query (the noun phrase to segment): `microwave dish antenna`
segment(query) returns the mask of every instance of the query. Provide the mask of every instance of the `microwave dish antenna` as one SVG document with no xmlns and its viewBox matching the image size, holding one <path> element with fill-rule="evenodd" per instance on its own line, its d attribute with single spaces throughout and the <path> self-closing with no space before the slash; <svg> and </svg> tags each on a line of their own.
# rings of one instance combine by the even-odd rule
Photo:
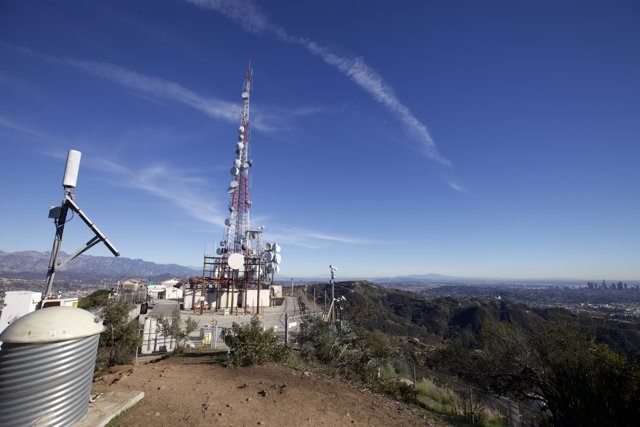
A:
<svg viewBox="0 0 640 427">
<path fill-rule="evenodd" d="M 244 256 L 240 253 L 235 253 L 231 255 L 230 255 L 227 261 L 228 264 L 231 269 L 236 270 L 240 270 L 244 265 Z"/>
</svg>

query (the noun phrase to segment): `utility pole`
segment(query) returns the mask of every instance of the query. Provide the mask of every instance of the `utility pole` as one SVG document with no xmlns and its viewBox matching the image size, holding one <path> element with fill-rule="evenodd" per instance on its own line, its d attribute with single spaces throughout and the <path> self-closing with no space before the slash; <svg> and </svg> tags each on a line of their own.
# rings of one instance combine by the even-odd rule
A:
<svg viewBox="0 0 640 427">
<path fill-rule="evenodd" d="M 327 291 L 325 288 L 324 293 L 324 312 L 327 313 Z"/>
<path fill-rule="evenodd" d="M 288 313 L 285 312 L 285 344 L 288 344 L 289 342 L 289 330 L 288 332 L 289 326 L 289 317 Z"/>
<path fill-rule="evenodd" d="M 335 271 L 338 269 L 332 265 L 328 266 L 330 267 L 331 280 L 330 279 L 331 287 L 331 296 L 332 302 L 331 306 L 332 308 L 332 312 L 331 314 L 333 322 L 337 321 L 336 320 L 335 294 Z"/>
</svg>

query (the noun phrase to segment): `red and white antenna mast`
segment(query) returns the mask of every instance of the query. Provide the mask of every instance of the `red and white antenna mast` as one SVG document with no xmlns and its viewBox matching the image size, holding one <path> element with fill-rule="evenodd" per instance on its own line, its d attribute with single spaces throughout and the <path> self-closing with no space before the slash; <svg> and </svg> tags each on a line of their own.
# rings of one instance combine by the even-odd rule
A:
<svg viewBox="0 0 640 427">
<path fill-rule="evenodd" d="M 243 106 L 238 130 L 239 134 L 236 144 L 236 158 L 230 172 L 235 177 L 228 190 L 231 195 L 231 201 L 229 205 L 229 218 L 224 222 L 227 227 L 226 234 L 226 248 L 233 253 L 243 252 L 246 248 L 241 247 L 245 243 L 246 233 L 250 228 L 250 210 L 251 202 L 249 198 L 249 170 L 252 166 L 252 162 L 249 158 L 250 120 L 250 99 L 252 80 L 251 59 L 243 86 L 241 96 L 243 100 Z"/>
</svg>

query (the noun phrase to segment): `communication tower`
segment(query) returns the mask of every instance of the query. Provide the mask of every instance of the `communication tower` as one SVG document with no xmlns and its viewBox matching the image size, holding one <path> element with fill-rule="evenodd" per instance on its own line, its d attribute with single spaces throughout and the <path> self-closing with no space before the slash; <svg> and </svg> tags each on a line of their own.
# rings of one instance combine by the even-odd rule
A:
<svg viewBox="0 0 640 427">
<path fill-rule="evenodd" d="M 281 246 L 276 243 L 262 243 L 263 226 L 252 230 L 250 220 L 249 172 L 253 165 L 253 160 L 249 157 L 250 139 L 250 101 L 252 85 L 252 69 L 250 61 L 241 94 L 243 105 L 241 113 L 237 139 L 234 143 L 236 156 L 230 170 L 232 179 L 227 190 L 231 199 L 228 206 L 229 216 L 225 220 L 225 234 L 214 254 L 205 254 L 199 301 L 201 313 L 206 306 L 214 310 L 244 308 L 245 315 L 250 307 L 259 313 L 261 307 L 269 304 L 269 293 L 263 294 L 262 289 L 266 282 L 273 282 L 274 274 L 279 273 L 281 258 Z M 197 301 L 193 308 L 198 309 Z"/>
</svg>

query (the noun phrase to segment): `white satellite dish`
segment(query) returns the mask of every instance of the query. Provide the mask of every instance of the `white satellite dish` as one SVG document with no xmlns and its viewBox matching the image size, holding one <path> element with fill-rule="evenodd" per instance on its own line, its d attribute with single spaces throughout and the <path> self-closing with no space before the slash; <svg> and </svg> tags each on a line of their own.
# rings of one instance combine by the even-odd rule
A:
<svg viewBox="0 0 640 427">
<path fill-rule="evenodd" d="M 242 163 L 240 159 L 235 159 L 234 162 L 234 166 L 238 168 L 240 168 L 240 167 Z"/>
<path fill-rule="evenodd" d="M 233 193 L 235 190 L 235 188 L 231 187 L 230 186 L 227 190 L 229 194 Z"/>
<path fill-rule="evenodd" d="M 225 224 L 226 226 L 230 226 L 232 222 L 230 218 L 226 218 L 228 219 L 225 219 Z"/>
<path fill-rule="evenodd" d="M 242 96 L 243 99 L 247 99 L 249 97 L 249 93 L 246 91 L 244 92 L 243 92 L 241 96 Z"/>
<path fill-rule="evenodd" d="M 234 166 L 234 167 L 231 168 L 230 172 L 232 176 L 237 176 L 239 173 L 239 168 L 238 168 Z"/>
<path fill-rule="evenodd" d="M 245 169 L 248 169 L 250 167 L 248 162 L 246 162 L 243 164 L 243 168 Z"/>
<path fill-rule="evenodd" d="M 230 255 L 227 262 L 228 262 L 229 267 L 234 270 L 240 270 L 244 265 L 244 257 L 242 254 L 238 253 L 233 253 L 235 254 Z"/>
<path fill-rule="evenodd" d="M 242 150 L 244 148 L 244 144 L 242 142 L 238 142 L 236 145 L 236 149 L 238 150 Z"/>
<path fill-rule="evenodd" d="M 274 271 L 275 273 L 279 273 L 280 269 L 280 266 L 279 265 L 275 265 L 274 267 Z"/>
<path fill-rule="evenodd" d="M 243 140 L 244 139 L 244 135 L 242 134 L 239 135 L 240 140 Z M 243 141 L 238 141 L 241 142 Z"/>
<path fill-rule="evenodd" d="M 240 133 L 243 133 L 245 130 L 244 126 L 240 125 L 238 129 Z"/>
<path fill-rule="evenodd" d="M 273 253 L 271 252 L 266 252 L 265 255 L 265 259 L 267 262 L 271 262 L 273 259 Z"/>
<path fill-rule="evenodd" d="M 270 251 L 272 248 L 271 244 L 270 243 L 266 243 L 265 248 L 266 251 Z"/>
<path fill-rule="evenodd" d="M 281 247 L 278 243 L 274 243 L 272 247 L 272 249 L 275 253 L 279 254 L 281 251 Z"/>
<path fill-rule="evenodd" d="M 281 262 L 281 254 L 278 254 L 276 253 L 273 258 L 273 260 L 276 264 L 280 264 Z"/>
<path fill-rule="evenodd" d="M 230 185 L 231 188 L 236 188 L 238 186 L 238 182 L 234 180 L 234 181 L 231 182 Z"/>
</svg>

